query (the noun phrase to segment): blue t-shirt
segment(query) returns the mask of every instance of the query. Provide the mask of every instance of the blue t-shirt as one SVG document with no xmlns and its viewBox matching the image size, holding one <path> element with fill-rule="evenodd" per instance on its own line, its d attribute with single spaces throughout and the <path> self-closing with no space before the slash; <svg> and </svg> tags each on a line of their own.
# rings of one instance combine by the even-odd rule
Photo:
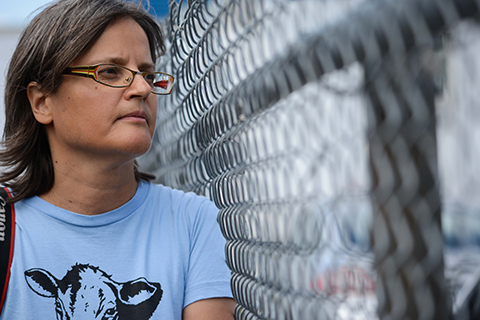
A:
<svg viewBox="0 0 480 320">
<path fill-rule="evenodd" d="M 225 242 L 216 220 L 218 209 L 206 198 L 142 181 L 134 197 L 123 206 L 110 212 L 93 216 L 81 215 L 64 210 L 36 197 L 23 200 L 15 204 L 16 220 L 15 246 L 10 280 L 1 320 L 46 319 L 86 319 L 90 319 L 181 320 L 182 308 L 198 300 L 216 297 L 231 297 L 230 272 L 225 262 L 224 249 Z"/>
</svg>

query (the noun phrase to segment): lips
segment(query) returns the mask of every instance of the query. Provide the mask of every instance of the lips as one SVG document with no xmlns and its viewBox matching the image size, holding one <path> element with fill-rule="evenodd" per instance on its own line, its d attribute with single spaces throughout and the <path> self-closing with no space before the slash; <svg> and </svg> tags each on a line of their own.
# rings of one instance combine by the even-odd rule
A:
<svg viewBox="0 0 480 320">
<path fill-rule="evenodd" d="M 147 121 L 147 116 L 145 112 L 143 111 L 134 111 L 122 116 L 117 120 L 121 120 L 123 119 L 127 120 L 128 119 L 135 120 L 135 119 Z"/>
</svg>

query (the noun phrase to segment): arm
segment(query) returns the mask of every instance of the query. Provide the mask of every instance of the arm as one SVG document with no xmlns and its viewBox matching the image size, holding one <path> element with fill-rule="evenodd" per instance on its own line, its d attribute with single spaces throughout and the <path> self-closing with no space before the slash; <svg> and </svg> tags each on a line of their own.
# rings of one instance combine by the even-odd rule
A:
<svg viewBox="0 0 480 320">
<path fill-rule="evenodd" d="M 211 298 L 197 301 L 190 304 L 183 309 L 182 320 L 234 320 L 234 311 L 236 304 L 235 300 L 228 298 Z"/>
</svg>

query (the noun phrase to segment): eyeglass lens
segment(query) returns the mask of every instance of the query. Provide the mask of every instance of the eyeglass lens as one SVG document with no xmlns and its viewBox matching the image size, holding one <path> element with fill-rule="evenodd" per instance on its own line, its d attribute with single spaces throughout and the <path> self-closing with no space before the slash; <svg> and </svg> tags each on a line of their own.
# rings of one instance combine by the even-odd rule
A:
<svg viewBox="0 0 480 320">
<path fill-rule="evenodd" d="M 116 86 L 120 87 L 129 85 L 133 80 L 133 76 L 132 71 L 117 65 L 100 65 L 96 71 L 97 81 L 112 86 Z M 169 93 L 170 90 L 173 83 L 173 79 L 171 76 L 161 73 L 153 72 L 151 73 L 141 73 L 144 78 L 151 87 L 153 92 L 162 94 L 163 93 Z"/>
</svg>

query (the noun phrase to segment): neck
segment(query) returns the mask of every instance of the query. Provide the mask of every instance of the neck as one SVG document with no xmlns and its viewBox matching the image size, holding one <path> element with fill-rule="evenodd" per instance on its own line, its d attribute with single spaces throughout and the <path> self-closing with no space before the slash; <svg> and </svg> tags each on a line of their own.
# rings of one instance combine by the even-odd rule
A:
<svg viewBox="0 0 480 320">
<path fill-rule="evenodd" d="M 117 208 L 129 201 L 135 194 L 138 184 L 135 178 L 133 168 L 133 160 L 125 164 L 114 166 L 101 166 L 90 163 L 74 166 L 54 160 L 54 185 L 47 193 L 40 195 L 41 198 L 61 208 L 74 212 L 87 215 L 94 215 L 107 212 Z"/>
</svg>

